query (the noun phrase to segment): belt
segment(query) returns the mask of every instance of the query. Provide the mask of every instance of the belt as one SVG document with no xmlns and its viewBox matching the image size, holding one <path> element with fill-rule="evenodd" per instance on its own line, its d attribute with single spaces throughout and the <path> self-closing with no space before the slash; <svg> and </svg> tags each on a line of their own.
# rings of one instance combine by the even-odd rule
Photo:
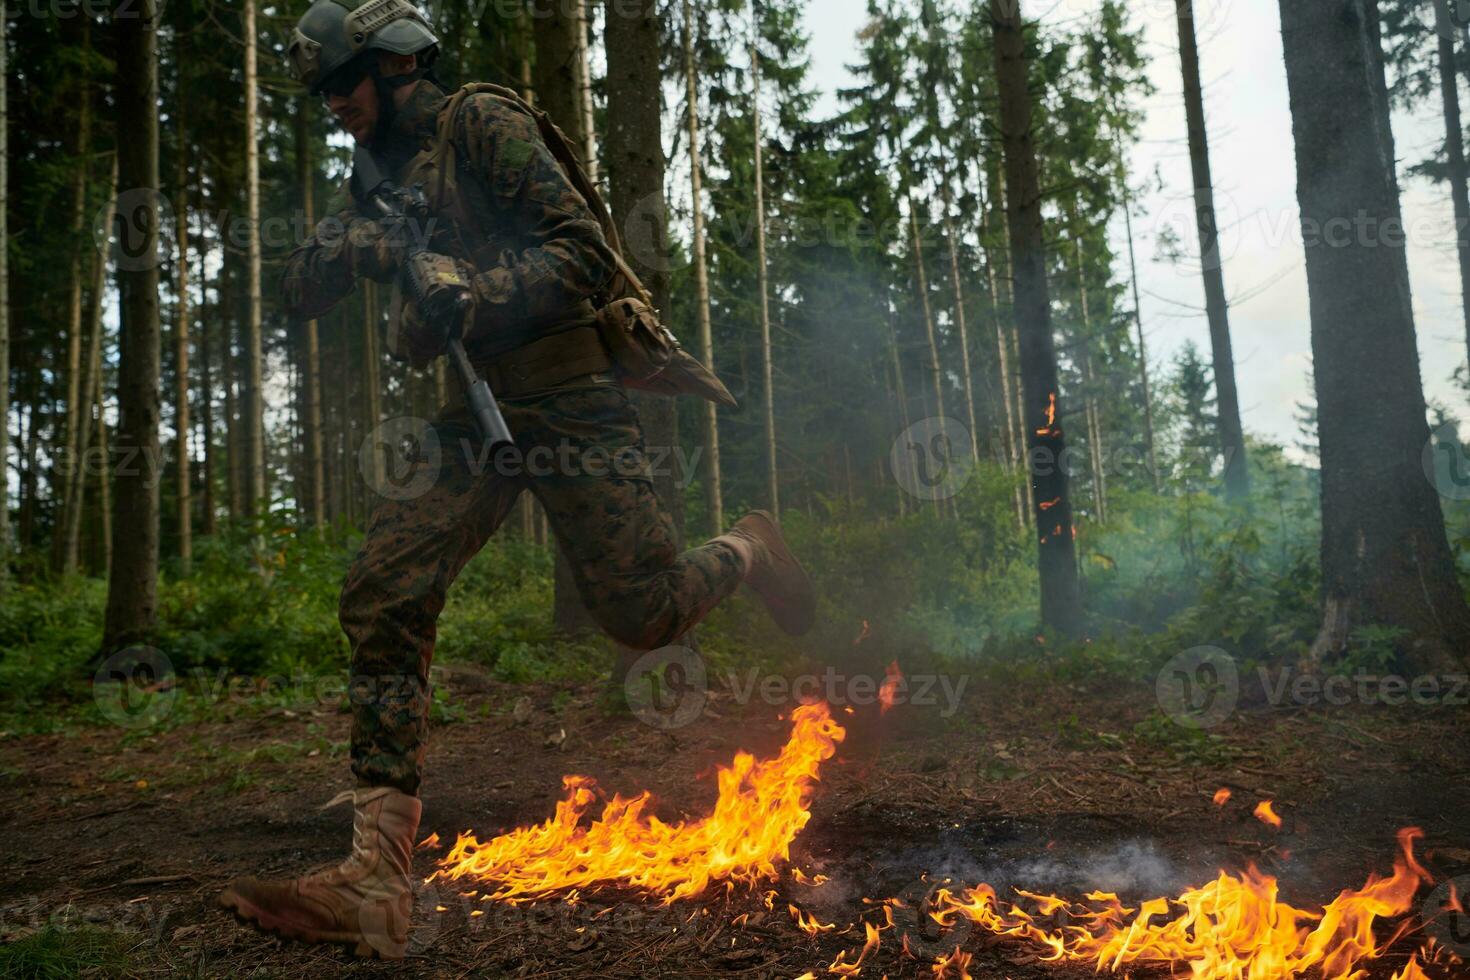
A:
<svg viewBox="0 0 1470 980">
<path fill-rule="evenodd" d="M 509 398 L 558 386 L 574 379 L 588 375 L 612 373 L 614 365 L 602 342 L 597 327 L 588 326 L 575 328 L 536 340 L 507 352 L 474 364 L 497 398 Z"/>
</svg>

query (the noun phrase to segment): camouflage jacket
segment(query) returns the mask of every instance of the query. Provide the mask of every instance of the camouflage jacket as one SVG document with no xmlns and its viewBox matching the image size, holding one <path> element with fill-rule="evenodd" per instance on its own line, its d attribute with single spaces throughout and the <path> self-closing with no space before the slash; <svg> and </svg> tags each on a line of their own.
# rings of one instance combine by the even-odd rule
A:
<svg viewBox="0 0 1470 980">
<path fill-rule="evenodd" d="M 456 118 L 452 135 L 459 164 L 452 203 L 436 209 L 428 247 L 467 261 L 475 271 L 472 285 L 477 303 L 475 322 L 466 330 L 465 343 L 471 353 L 499 353 L 571 321 L 587 322 L 594 310 L 590 302 L 613 277 L 616 262 L 596 218 L 553 158 L 539 134 L 535 120 L 511 102 L 487 93 L 469 96 Z M 351 292 L 358 277 L 393 283 L 398 269 L 397 253 L 380 226 L 354 202 L 349 181 L 333 199 L 333 212 L 287 260 L 282 282 L 285 307 L 299 319 L 318 318 Z M 390 134 L 379 149 L 401 186 L 436 185 L 431 155 L 448 98 L 430 84 L 421 84 L 394 117 Z"/>
</svg>

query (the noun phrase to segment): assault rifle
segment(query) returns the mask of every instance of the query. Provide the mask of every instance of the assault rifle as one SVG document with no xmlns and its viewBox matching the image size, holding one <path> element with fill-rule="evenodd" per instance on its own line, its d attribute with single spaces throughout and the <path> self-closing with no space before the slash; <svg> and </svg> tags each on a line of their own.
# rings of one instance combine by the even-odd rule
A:
<svg viewBox="0 0 1470 980">
<path fill-rule="evenodd" d="M 449 339 L 447 352 L 456 369 L 466 393 L 467 403 L 492 454 L 514 441 L 488 383 L 478 375 L 470 361 L 460 338 L 465 319 L 473 304 L 468 284 L 458 280 L 447 282 L 432 275 L 431 266 L 414 260 L 428 252 L 425 230 L 430 227 L 431 213 L 427 200 L 420 188 L 401 189 L 383 172 L 367 147 L 359 146 L 354 151 L 354 174 L 358 192 L 404 237 L 406 249 L 401 266 L 404 290 L 426 323 L 442 328 Z"/>
</svg>

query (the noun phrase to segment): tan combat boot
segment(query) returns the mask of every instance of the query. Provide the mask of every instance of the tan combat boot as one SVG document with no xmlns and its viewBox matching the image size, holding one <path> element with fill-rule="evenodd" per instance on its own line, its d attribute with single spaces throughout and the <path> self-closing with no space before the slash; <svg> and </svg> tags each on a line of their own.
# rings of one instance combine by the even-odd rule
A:
<svg viewBox="0 0 1470 980">
<path fill-rule="evenodd" d="M 402 959 L 406 952 L 412 907 L 411 857 L 421 813 L 421 800 L 390 787 L 364 787 L 342 793 L 325 806 L 351 801 L 354 805 L 353 854 L 338 867 L 292 880 L 265 881 L 250 877 L 238 878 L 219 895 L 219 903 L 265 930 L 310 943 L 353 943 L 356 956 Z"/>
<path fill-rule="evenodd" d="M 792 553 L 772 516 L 764 511 L 754 511 L 740 520 L 726 535 L 715 539 L 736 551 L 746 567 L 745 581 L 763 602 L 779 627 L 789 635 L 798 636 L 808 633 L 814 624 L 816 603 L 813 587 L 804 569 Z"/>
</svg>

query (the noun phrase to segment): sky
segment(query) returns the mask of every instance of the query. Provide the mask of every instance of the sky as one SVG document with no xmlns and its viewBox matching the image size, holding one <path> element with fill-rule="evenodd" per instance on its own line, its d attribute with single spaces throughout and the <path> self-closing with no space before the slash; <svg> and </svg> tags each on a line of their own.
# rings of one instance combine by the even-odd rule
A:
<svg viewBox="0 0 1470 980">
<path fill-rule="evenodd" d="M 1297 404 L 1309 399 L 1310 341 L 1307 290 L 1295 189 L 1295 165 L 1277 0 L 1195 0 L 1212 167 L 1243 423 L 1251 434 L 1292 448 L 1298 439 Z M 1198 255 L 1182 97 L 1174 0 L 1134 0 L 1128 4 L 1132 25 L 1143 29 L 1155 94 L 1146 101 L 1141 140 L 1129 153 L 1134 185 L 1157 172 L 1161 186 L 1135 201 L 1134 226 L 1142 294 L 1142 314 L 1151 368 L 1156 377 L 1190 340 L 1208 355 L 1209 340 L 1198 261 L 1174 266 L 1158 259 L 1159 232 L 1172 227 L 1191 254 Z M 1410 231 L 1409 263 L 1425 393 L 1458 417 L 1463 399 L 1450 380 L 1466 355 L 1451 207 L 1446 189 L 1402 178 L 1403 170 L 1430 155 L 1444 137 L 1437 99 L 1416 114 L 1394 113 L 1393 124 L 1406 224 Z M 857 59 L 856 33 L 865 21 L 863 0 L 811 0 L 807 13 L 815 85 L 823 91 L 822 111 L 836 111 L 834 92 L 851 78 L 844 65 Z M 1084 23 L 1098 7 L 1097 0 L 1022 0 L 1023 15 L 1047 24 Z M 1121 216 L 1112 228 L 1119 279 L 1127 276 L 1125 236 Z"/>
</svg>

